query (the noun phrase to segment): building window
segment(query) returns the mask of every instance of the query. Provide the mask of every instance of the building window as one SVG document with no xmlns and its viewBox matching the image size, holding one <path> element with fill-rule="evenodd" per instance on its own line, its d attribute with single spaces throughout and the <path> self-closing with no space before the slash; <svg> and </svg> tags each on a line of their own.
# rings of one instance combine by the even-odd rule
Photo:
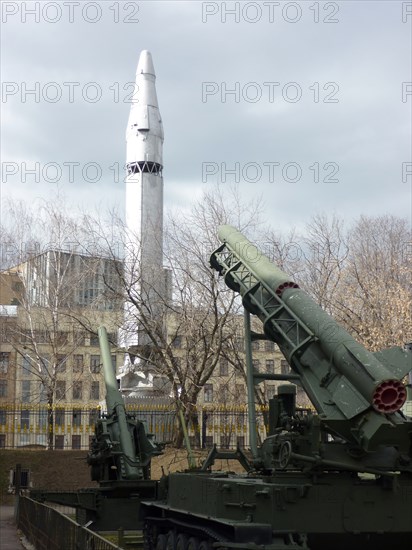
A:
<svg viewBox="0 0 412 550">
<path fill-rule="evenodd" d="M 47 403 L 47 390 L 44 384 L 44 382 L 40 381 L 39 386 L 39 402 L 42 403 Z"/>
<path fill-rule="evenodd" d="M 260 343 L 259 340 L 252 340 L 252 350 L 255 351 L 259 351 L 260 347 Z"/>
<path fill-rule="evenodd" d="M 81 426 L 82 414 L 82 410 L 80 409 L 73 409 L 72 416 L 72 426 L 78 427 Z"/>
<path fill-rule="evenodd" d="M 91 372 L 96 374 L 100 373 L 101 366 L 100 363 L 100 355 L 91 355 L 90 358 L 90 368 Z"/>
<path fill-rule="evenodd" d="M 100 398 L 99 386 L 99 382 L 97 381 L 92 381 L 91 385 L 90 394 L 90 399 L 95 400 L 99 400 Z"/>
<path fill-rule="evenodd" d="M 275 372 L 274 360 L 272 359 L 266 359 L 266 372 L 269 374 L 274 374 Z"/>
<path fill-rule="evenodd" d="M 56 435 L 55 438 L 55 449 L 60 449 L 60 450 L 64 449 L 64 436 L 62 435 Z"/>
<path fill-rule="evenodd" d="M 64 400 L 66 395 L 66 381 L 64 381 L 58 380 L 56 383 L 56 399 L 59 400 Z"/>
<path fill-rule="evenodd" d="M 65 410 L 63 409 L 56 409 L 55 412 L 55 425 L 58 426 L 62 426 L 62 428 L 65 424 Z"/>
<path fill-rule="evenodd" d="M 7 373 L 8 371 L 10 354 L 9 352 L 0 352 L 0 373 L 8 374 Z"/>
<path fill-rule="evenodd" d="M 68 344 L 68 340 L 69 340 L 67 332 L 58 331 L 57 333 L 56 331 L 55 342 L 58 346 L 64 346 Z"/>
<path fill-rule="evenodd" d="M 258 359 L 253 359 L 252 361 L 253 367 L 256 372 L 259 372 L 260 370 L 260 360 Z"/>
<path fill-rule="evenodd" d="M 85 345 L 85 333 L 83 332 L 77 332 L 75 331 L 73 335 L 73 342 L 76 347 Z"/>
<path fill-rule="evenodd" d="M 289 364 L 286 359 L 282 359 L 280 362 L 281 372 L 283 374 L 288 374 L 290 373 L 290 369 Z"/>
<path fill-rule="evenodd" d="M 22 383 L 22 392 L 21 399 L 23 403 L 27 403 L 30 402 L 31 392 L 31 382 L 28 380 L 23 380 Z"/>
<path fill-rule="evenodd" d="M 47 354 L 40 358 L 41 363 L 42 367 L 43 367 L 49 371 L 50 365 L 50 355 Z"/>
<path fill-rule="evenodd" d="M 178 335 L 176 335 L 173 340 L 172 342 L 172 346 L 177 349 L 180 349 L 182 346 L 182 336 Z"/>
<path fill-rule="evenodd" d="M 29 429 L 30 417 L 30 411 L 28 410 L 22 410 L 21 413 L 20 424 L 22 432 L 24 430 L 28 431 L 27 430 Z"/>
<path fill-rule="evenodd" d="M 213 384 L 205 384 L 204 387 L 204 401 L 205 403 L 209 403 L 213 402 Z"/>
<path fill-rule="evenodd" d="M 116 355 L 111 355 L 112 366 L 115 373 L 116 373 L 117 362 L 117 358 Z"/>
<path fill-rule="evenodd" d="M 116 346 L 117 346 L 117 336 L 116 332 L 112 332 L 114 333 L 108 333 L 108 340 L 111 345 Z"/>
<path fill-rule="evenodd" d="M 0 448 L 5 448 L 6 446 L 6 435 L 4 434 L 0 434 Z"/>
<path fill-rule="evenodd" d="M 99 340 L 98 335 L 94 334 L 90 335 L 90 346 L 95 347 L 99 347 Z"/>
<path fill-rule="evenodd" d="M 6 410 L 4 410 L 0 409 L 0 425 L 5 425 L 7 417 Z"/>
<path fill-rule="evenodd" d="M 23 376 L 30 376 L 32 372 L 32 368 L 33 362 L 30 356 L 26 355 L 23 358 L 22 365 L 23 373 L 22 371 Z"/>
<path fill-rule="evenodd" d="M 82 382 L 78 381 L 73 383 L 73 391 L 72 389 L 73 396 L 73 400 L 78 400 L 82 399 Z"/>
<path fill-rule="evenodd" d="M 7 397 L 7 380 L 0 380 L 0 397 Z"/>
<path fill-rule="evenodd" d="M 243 350 L 244 352 L 244 339 L 240 337 L 237 337 L 235 340 L 235 349 L 242 352 Z"/>
<path fill-rule="evenodd" d="M 79 435 L 72 435 L 72 448 L 73 450 L 77 450 L 81 449 L 81 436 Z"/>
<path fill-rule="evenodd" d="M 229 372 L 228 360 L 226 359 L 220 359 L 219 364 L 219 372 L 220 376 L 228 376 Z"/>
<path fill-rule="evenodd" d="M 265 343 L 265 351 L 268 352 L 273 352 L 275 349 L 275 345 L 273 341 L 266 340 Z"/>
<path fill-rule="evenodd" d="M 84 372 L 83 371 L 84 363 L 84 358 L 82 354 L 74 354 L 73 357 L 73 372 L 78 373 Z"/>
<path fill-rule="evenodd" d="M 67 357 L 64 355 L 57 355 L 57 373 L 65 373 L 66 371 Z"/>
</svg>

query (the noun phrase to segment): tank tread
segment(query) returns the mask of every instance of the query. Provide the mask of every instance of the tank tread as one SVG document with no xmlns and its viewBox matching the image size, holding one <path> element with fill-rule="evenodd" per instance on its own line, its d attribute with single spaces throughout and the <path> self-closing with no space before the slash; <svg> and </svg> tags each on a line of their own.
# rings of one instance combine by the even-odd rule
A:
<svg viewBox="0 0 412 550">
<path fill-rule="evenodd" d="M 146 521 L 150 524 L 150 521 L 156 522 L 157 524 L 162 523 L 171 527 L 176 527 L 185 530 L 192 535 L 201 536 L 206 536 L 215 541 L 219 543 L 226 543 L 226 539 L 220 535 L 215 531 L 207 527 L 203 526 L 198 526 L 194 527 L 193 524 L 180 520 L 173 518 L 147 517 Z M 150 529 L 150 525 L 148 526 Z"/>
<path fill-rule="evenodd" d="M 171 529 L 176 531 L 175 535 L 183 534 L 189 537 L 198 537 L 200 540 L 205 539 L 210 548 L 220 550 L 311 550 L 307 544 L 306 536 L 299 536 L 299 541 L 295 540 L 295 537 L 291 533 L 286 539 L 280 538 L 268 544 L 262 545 L 246 542 L 231 542 L 214 530 L 204 526 L 194 525 L 175 518 L 147 517 L 144 531 L 145 535 L 144 537 L 145 543 L 144 550 L 155 550 L 157 547 L 156 540 L 153 540 L 153 532 L 158 529 L 159 524 L 163 524 L 165 528 L 157 535 L 166 536 Z M 167 546 L 165 550 L 173 550 Z"/>
</svg>

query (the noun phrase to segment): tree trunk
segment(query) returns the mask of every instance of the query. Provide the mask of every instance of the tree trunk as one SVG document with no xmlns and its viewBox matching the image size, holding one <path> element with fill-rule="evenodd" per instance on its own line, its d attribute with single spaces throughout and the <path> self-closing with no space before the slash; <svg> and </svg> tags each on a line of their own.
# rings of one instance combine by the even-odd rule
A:
<svg viewBox="0 0 412 550">
<path fill-rule="evenodd" d="M 185 403 L 183 400 L 184 418 L 188 432 L 191 430 L 194 432 L 194 446 L 200 447 L 200 430 L 198 413 L 196 405 L 189 403 Z M 176 437 L 174 443 L 177 448 L 181 448 L 184 444 L 184 440 L 183 429 L 179 420 L 178 427 Z"/>
<path fill-rule="evenodd" d="M 200 448 L 201 443 L 200 438 L 200 430 L 198 412 L 196 407 L 193 407 L 193 409 L 189 411 L 190 417 L 190 423 L 192 428 L 194 432 L 194 446 L 198 448 Z"/>
<path fill-rule="evenodd" d="M 48 450 L 53 450 L 54 448 L 54 417 L 53 400 L 51 403 L 49 400 L 48 405 L 48 420 L 47 427 L 48 435 L 47 433 L 48 447 L 47 445 Z"/>
</svg>

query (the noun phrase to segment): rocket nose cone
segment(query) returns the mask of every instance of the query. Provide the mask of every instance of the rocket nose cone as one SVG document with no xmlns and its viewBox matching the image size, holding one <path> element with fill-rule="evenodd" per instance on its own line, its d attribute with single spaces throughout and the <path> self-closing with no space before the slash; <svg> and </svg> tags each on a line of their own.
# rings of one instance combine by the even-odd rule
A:
<svg viewBox="0 0 412 550">
<path fill-rule="evenodd" d="M 155 72 L 152 58 L 151 53 L 147 50 L 143 50 L 140 55 L 140 56 L 137 68 L 137 74 L 150 74 L 154 76 L 155 76 Z"/>
</svg>

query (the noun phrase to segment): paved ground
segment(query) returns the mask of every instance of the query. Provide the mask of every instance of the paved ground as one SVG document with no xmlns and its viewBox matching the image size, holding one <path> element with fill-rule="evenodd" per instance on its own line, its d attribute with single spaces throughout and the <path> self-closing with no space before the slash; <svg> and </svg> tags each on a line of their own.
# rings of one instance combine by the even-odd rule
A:
<svg viewBox="0 0 412 550">
<path fill-rule="evenodd" d="M 5 506 L 1 505 L 0 508 L 0 550 L 23 550 L 24 548 L 19 539 L 15 522 L 14 521 L 14 506 Z"/>
</svg>

